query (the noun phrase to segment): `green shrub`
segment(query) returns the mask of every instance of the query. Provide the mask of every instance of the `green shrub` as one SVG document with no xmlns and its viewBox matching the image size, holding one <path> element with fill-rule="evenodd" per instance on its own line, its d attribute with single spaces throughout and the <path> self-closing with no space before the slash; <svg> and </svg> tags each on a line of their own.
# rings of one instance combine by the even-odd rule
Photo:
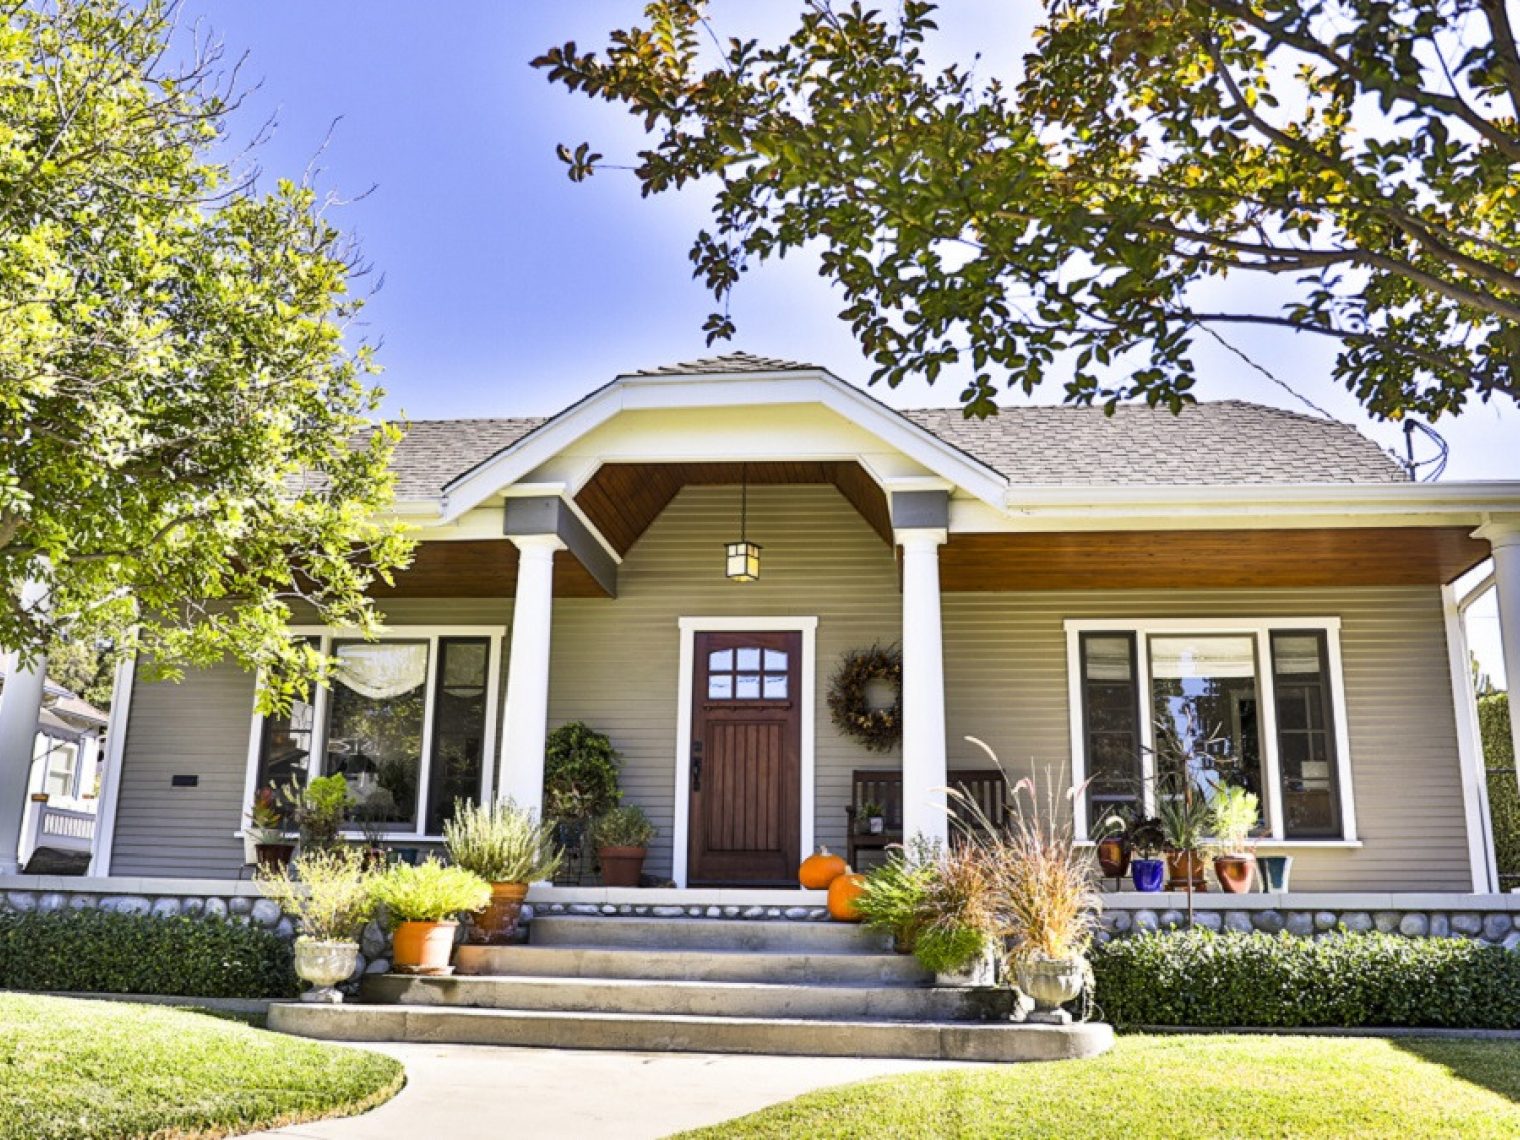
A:
<svg viewBox="0 0 1520 1140">
<path fill-rule="evenodd" d="M 1477 702 L 1497 865 L 1504 886 L 1520 885 L 1520 786 L 1517 782 L 1514 753 L 1509 721 L 1509 705 L 1507 693 L 1500 692 L 1481 697 Z"/>
<path fill-rule="evenodd" d="M 605 734 L 598 732 L 582 722 L 570 722 L 549 733 L 546 743 L 544 778 L 544 813 L 546 817 L 567 822 L 585 821 L 604 814 L 618 804 L 621 798 L 618 773 L 618 754 Z"/>
<path fill-rule="evenodd" d="M 65 991 L 122 994 L 154 994 L 225 998 L 293 997 L 297 992 L 290 946 L 269 930 L 217 918 L 159 917 L 92 910 L 69 910 L 50 912 L 0 912 L 0 988 L 54 992 Z"/>
<path fill-rule="evenodd" d="M 436 922 L 452 920 L 459 915 L 482 910 L 491 900 L 491 886 L 476 874 L 461 867 L 447 866 L 432 857 L 416 865 L 397 863 L 372 880 L 371 887 L 374 899 L 386 909 L 389 921 L 395 923 L 406 921 Z"/>
<path fill-rule="evenodd" d="M 540 821 L 535 811 L 519 807 L 510 799 L 475 805 L 463 799 L 455 799 L 453 818 L 444 825 L 445 846 L 454 865 L 474 873 L 489 883 L 529 883 L 552 878 L 562 862 L 563 852 L 554 840 L 554 824 Z"/>
<path fill-rule="evenodd" d="M 592 836 L 598 847 L 646 847 L 658 831 L 642 809 L 634 805 L 622 805 L 612 809 L 595 820 L 592 826 Z"/>
<path fill-rule="evenodd" d="M 1460 938 L 1406 938 L 1391 934 L 1335 932 L 1313 940 L 1288 934 L 1216 933 L 1197 929 L 1114 939 L 1091 952 L 1097 1004 L 1104 1018 L 1120 1026 L 1181 1026 L 1277 1028 L 1342 1027 L 1435 1027 L 1520 1029 L 1520 954 Z"/>
</svg>

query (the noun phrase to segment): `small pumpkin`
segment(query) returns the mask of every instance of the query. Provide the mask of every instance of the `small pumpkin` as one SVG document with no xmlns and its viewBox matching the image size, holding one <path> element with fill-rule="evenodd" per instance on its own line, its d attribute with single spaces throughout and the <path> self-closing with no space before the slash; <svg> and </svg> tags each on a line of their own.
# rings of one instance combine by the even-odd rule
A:
<svg viewBox="0 0 1520 1140">
<path fill-rule="evenodd" d="M 813 890 L 826 890 L 834 880 L 849 871 L 847 863 L 841 856 L 832 853 L 825 847 L 820 846 L 815 853 L 804 860 L 799 868 L 799 882 L 803 888 Z"/>
<path fill-rule="evenodd" d="M 861 922 L 861 916 L 855 902 L 864 892 L 865 875 L 858 873 L 846 873 L 835 878 L 828 888 L 828 908 L 831 916 L 835 921 L 852 922 Z"/>
</svg>

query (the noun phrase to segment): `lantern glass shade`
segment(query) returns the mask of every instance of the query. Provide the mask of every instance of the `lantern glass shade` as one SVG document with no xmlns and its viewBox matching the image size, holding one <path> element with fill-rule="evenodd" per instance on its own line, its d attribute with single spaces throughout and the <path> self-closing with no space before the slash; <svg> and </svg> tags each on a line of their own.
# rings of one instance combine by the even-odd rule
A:
<svg viewBox="0 0 1520 1140">
<path fill-rule="evenodd" d="M 758 580 L 760 573 L 760 546 L 752 542 L 743 540 L 726 544 L 726 576 L 731 580 L 745 582 Z"/>
</svg>

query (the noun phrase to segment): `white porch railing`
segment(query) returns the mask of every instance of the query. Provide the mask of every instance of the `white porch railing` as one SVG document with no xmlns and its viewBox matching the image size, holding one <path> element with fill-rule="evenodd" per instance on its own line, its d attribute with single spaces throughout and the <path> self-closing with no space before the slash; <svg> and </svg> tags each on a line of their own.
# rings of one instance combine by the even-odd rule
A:
<svg viewBox="0 0 1520 1140">
<path fill-rule="evenodd" d="M 97 818 L 91 801 L 88 809 L 55 805 L 44 796 L 35 796 L 30 806 L 32 810 L 28 814 L 28 825 L 23 836 L 22 853 L 26 859 L 39 847 L 90 854 L 95 833 Z"/>
</svg>

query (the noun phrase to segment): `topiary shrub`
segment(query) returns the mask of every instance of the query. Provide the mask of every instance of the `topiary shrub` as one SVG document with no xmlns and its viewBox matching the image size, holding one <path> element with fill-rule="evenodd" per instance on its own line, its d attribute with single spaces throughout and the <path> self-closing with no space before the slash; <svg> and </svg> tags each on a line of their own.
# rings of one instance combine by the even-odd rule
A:
<svg viewBox="0 0 1520 1140">
<path fill-rule="evenodd" d="M 548 734 L 546 744 L 544 778 L 544 813 L 546 817 L 566 822 L 582 822 L 604 814 L 617 805 L 621 798 L 618 774 L 618 754 L 607 736 L 578 721 L 560 726 Z"/>
<path fill-rule="evenodd" d="M 214 918 L 160 917 L 93 910 L 70 910 L 50 912 L 0 912 L 0 989 L 166 995 L 217 998 L 252 998 L 293 997 L 298 992 L 290 946 L 271 931 L 242 923 Z"/>
<path fill-rule="evenodd" d="M 1407 938 L 1389 934 L 1337 932 L 1312 939 L 1281 933 L 1216 933 L 1199 929 L 1114 939 L 1092 951 L 1097 1004 L 1104 1018 L 1121 1027 L 1170 1026 L 1280 1028 L 1341 1027 L 1432 1027 L 1520 1029 L 1520 954 L 1460 938 Z"/>
</svg>

